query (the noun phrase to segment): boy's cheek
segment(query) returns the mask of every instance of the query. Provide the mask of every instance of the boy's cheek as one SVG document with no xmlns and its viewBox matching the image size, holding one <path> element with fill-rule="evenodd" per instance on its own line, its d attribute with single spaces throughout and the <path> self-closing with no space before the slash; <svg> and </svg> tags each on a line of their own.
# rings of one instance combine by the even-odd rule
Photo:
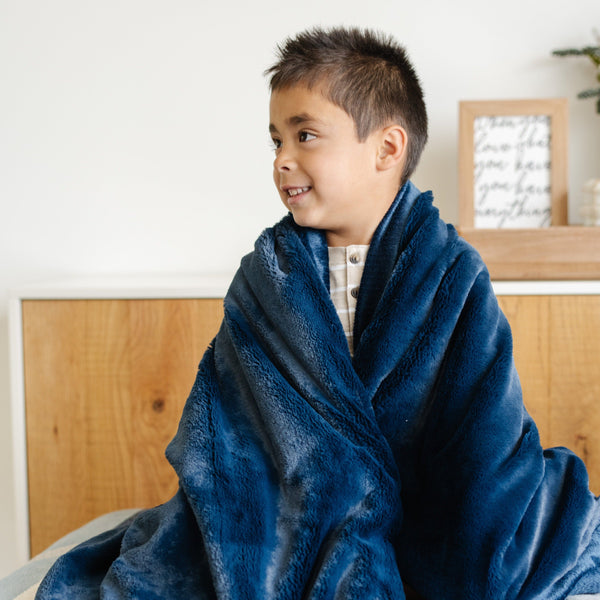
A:
<svg viewBox="0 0 600 600">
<path fill-rule="evenodd" d="M 289 209 L 288 205 L 287 204 L 287 193 L 283 192 L 279 187 L 279 178 L 278 174 L 276 170 L 274 170 L 273 177 L 273 181 L 276 188 L 278 194 L 281 200 L 285 207 Z"/>
<path fill-rule="evenodd" d="M 278 193 L 281 195 L 281 191 L 279 187 L 280 179 L 279 174 L 276 168 L 274 168 L 273 171 L 273 181 Z"/>
</svg>

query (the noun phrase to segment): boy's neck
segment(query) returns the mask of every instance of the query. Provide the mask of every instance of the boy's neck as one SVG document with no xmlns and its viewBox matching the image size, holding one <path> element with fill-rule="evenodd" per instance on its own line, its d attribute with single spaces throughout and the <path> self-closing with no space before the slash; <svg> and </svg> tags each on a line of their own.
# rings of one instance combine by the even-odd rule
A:
<svg viewBox="0 0 600 600">
<path fill-rule="evenodd" d="M 361 221 L 353 223 L 352 225 L 343 229 L 335 230 L 331 229 L 325 231 L 326 239 L 328 247 L 345 247 L 355 245 L 370 245 L 373 236 L 381 221 L 393 203 L 399 191 L 395 189 L 381 198 L 387 198 L 387 200 L 372 201 L 372 207 Z"/>
<path fill-rule="evenodd" d="M 358 236 L 353 236 L 341 235 L 327 231 L 326 234 L 327 247 L 345 247 L 357 245 L 369 245 L 374 231 L 370 232 L 370 235 Z"/>
</svg>

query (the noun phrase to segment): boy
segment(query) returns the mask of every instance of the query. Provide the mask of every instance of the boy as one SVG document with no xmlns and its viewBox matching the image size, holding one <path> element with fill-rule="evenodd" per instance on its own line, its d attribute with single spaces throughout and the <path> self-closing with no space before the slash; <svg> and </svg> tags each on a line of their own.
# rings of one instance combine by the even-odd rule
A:
<svg viewBox="0 0 600 600">
<path fill-rule="evenodd" d="M 513 362 L 510 331 L 494 297 L 487 272 L 478 255 L 439 219 L 430 194 L 421 194 L 409 181 L 426 139 L 426 115 L 419 83 L 402 49 L 390 40 L 369 32 L 338 29 L 308 31 L 287 42 L 271 74 L 270 130 L 275 148 L 274 180 L 290 215 L 260 236 L 253 253 L 245 257 L 227 295 L 223 325 L 203 359 L 176 436 L 166 452 L 180 478 L 180 490 L 172 500 L 79 547 L 59 560 L 40 588 L 39 598 L 176 598 L 357 599 L 404 598 L 403 580 L 427 599 L 565 598 L 571 594 L 600 593 L 600 508 L 588 489 L 586 469 L 578 458 L 563 448 L 542 452 L 534 423 L 524 410 Z M 336 290 L 338 253 L 342 255 L 343 291 Z"/>
</svg>

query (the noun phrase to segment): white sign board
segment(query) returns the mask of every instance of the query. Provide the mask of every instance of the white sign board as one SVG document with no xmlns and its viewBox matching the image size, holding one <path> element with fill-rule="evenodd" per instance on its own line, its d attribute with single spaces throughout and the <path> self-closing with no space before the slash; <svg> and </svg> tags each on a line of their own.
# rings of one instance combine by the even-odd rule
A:
<svg viewBox="0 0 600 600">
<path fill-rule="evenodd" d="M 549 227 L 551 223 L 551 118 L 547 115 L 510 115 L 506 116 L 479 116 L 474 119 L 474 227 L 479 228 L 530 228 Z"/>
</svg>

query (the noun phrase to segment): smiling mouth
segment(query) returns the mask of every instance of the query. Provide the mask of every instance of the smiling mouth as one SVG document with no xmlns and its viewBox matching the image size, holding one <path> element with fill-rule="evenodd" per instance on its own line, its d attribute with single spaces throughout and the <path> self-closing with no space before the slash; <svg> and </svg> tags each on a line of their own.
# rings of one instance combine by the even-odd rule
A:
<svg viewBox="0 0 600 600">
<path fill-rule="evenodd" d="M 312 188 L 308 187 L 302 187 L 300 188 L 291 188 L 287 190 L 288 197 L 294 197 L 302 193 L 309 191 Z"/>
</svg>

